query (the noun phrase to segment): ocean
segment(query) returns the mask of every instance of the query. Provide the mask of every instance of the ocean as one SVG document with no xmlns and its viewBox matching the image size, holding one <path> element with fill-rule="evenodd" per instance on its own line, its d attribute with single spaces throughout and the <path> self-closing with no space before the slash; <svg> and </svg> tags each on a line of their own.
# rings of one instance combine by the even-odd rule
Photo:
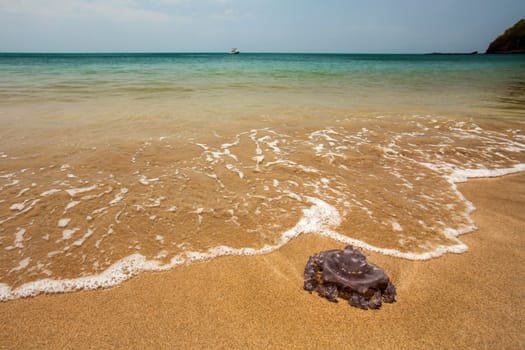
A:
<svg viewBox="0 0 525 350">
<path fill-rule="evenodd" d="M 470 215 L 474 208 L 455 186 L 469 178 L 499 176 L 525 170 L 525 55 L 380 55 L 376 54 L 180 53 L 28 54 L 2 53 L 0 59 L 0 300 L 114 286 L 142 272 L 169 270 L 188 263 L 213 259 L 225 255 L 256 255 L 275 251 L 300 235 L 313 234 L 333 238 L 335 247 L 348 244 L 402 259 L 424 260 L 468 250 L 460 236 L 477 229 Z"/>
</svg>

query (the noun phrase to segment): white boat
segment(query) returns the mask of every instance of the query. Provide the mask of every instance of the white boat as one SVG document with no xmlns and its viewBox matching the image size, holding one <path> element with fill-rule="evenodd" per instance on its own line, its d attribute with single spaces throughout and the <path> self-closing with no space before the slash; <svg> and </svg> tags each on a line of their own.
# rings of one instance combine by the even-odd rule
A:
<svg viewBox="0 0 525 350">
<path fill-rule="evenodd" d="M 230 52 L 230 54 L 238 54 L 241 52 L 236 48 L 232 48 Z"/>
</svg>

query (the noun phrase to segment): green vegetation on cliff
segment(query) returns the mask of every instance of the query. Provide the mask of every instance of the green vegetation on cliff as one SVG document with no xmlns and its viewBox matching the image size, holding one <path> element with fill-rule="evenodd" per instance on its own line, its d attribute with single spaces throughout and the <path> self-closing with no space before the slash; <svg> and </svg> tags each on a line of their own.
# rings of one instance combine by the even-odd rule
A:
<svg viewBox="0 0 525 350">
<path fill-rule="evenodd" d="M 486 53 L 525 53 L 525 19 L 521 19 L 512 27 L 508 29 L 501 35 L 494 40 L 489 46 Z"/>
</svg>

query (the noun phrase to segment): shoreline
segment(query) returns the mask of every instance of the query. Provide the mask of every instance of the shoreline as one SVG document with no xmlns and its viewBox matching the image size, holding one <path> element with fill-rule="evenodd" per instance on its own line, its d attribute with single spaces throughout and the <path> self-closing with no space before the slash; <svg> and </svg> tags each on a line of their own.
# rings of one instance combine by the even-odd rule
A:
<svg viewBox="0 0 525 350">
<path fill-rule="evenodd" d="M 279 243 L 275 245 L 266 245 L 260 248 L 235 248 L 228 246 L 217 246 L 204 252 L 192 251 L 173 257 L 170 263 L 160 264 L 154 260 L 149 260 L 138 252 L 118 261 L 99 274 L 91 275 L 70 279 L 45 279 L 23 284 L 13 289 L 7 285 L 0 282 L 0 302 L 5 302 L 22 298 L 29 298 L 44 294 L 58 294 L 115 287 L 143 273 L 160 272 L 168 271 L 182 266 L 202 262 L 206 262 L 226 256 L 255 256 L 268 254 L 281 249 L 299 236 L 312 234 L 330 239 L 341 244 L 353 246 L 366 251 L 413 261 L 422 261 L 438 258 L 449 253 L 460 254 L 468 250 L 468 246 L 457 237 L 472 233 L 478 229 L 470 217 L 471 222 L 468 230 L 449 232 L 450 237 L 457 241 L 457 245 L 445 246 L 438 246 L 435 250 L 419 254 L 400 252 L 394 249 L 382 248 L 369 244 L 364 241 L 343 235 L 331 229 L 331 222 L 340 220 L 339 215 L 334 208 L 325 202 L 316 198 L 309 198 L 313 206 L 303 211 L 303 216 L 295 226 L 282 234 Z M 454 191 L 464 200 L 469 208 L 468 216 L 476 209 L 471 202 L 465 199 L 461 191 L 457 188 L 458 184 L 465 183 L 473 179 L 490 179 L 525 172 L 525 164 L 521 163 L 509 168 L 495 169 L 454 170 L 447 179 L 453 186 Z M 314 214 L 309 216 L 311 211 L 318 212 L 327 212 L 319 218 Z"/>
<path fill-rule="evenodd" d="M 46 295 L 0 303 L 0 317 L 4 326 L 0 335 L 0 348 L 177 348 L 227 348 L 245 346 L 256 348 L 308 347 L 319 346 L 375 348 L 489 348 L 519 348 L 525 346 L 523 309 L 525 297 L 521 284 L 525 277 L 521 262 L 525 255 L 519 248 L 525 245 L 522 229 L 525 224 L 525 172 L 497 178 L 483 178 L 457 184 L 460 192 L 477 208 L 471 215 L 479 230 L 460 237 L 470 249 L 463 254 L 446 254 L 440 258 L 424 261 L 412 261 L 383 255 L 365 250 L 369 261 L 382 267 L 398 289 L 397 303 L 384 305 L 379 311 L 354 309 L 343 302 L 335 304 L 302 290 L 303 268 L 309 256 L 326 249 L 341 248 L 344 244 L 316 235 L 301 235 L 277 251 L 257 256 L 226 256 L 209 261 L 179 267 L 166 272 L 141 274 L 113 288 L 54 295 Z"/>
</svg>

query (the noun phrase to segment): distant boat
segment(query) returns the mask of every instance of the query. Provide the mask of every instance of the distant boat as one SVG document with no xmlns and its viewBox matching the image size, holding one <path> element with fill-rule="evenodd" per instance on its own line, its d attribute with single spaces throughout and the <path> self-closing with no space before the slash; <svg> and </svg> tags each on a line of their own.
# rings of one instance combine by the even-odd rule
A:
<svg viewBox="0 0 525 350">
<path fill-rule="evenodd" d="M 230 54 L 238 54 L 241 52 L 236 48 L 232 48 L 230 52 Z"/>
</svg>

